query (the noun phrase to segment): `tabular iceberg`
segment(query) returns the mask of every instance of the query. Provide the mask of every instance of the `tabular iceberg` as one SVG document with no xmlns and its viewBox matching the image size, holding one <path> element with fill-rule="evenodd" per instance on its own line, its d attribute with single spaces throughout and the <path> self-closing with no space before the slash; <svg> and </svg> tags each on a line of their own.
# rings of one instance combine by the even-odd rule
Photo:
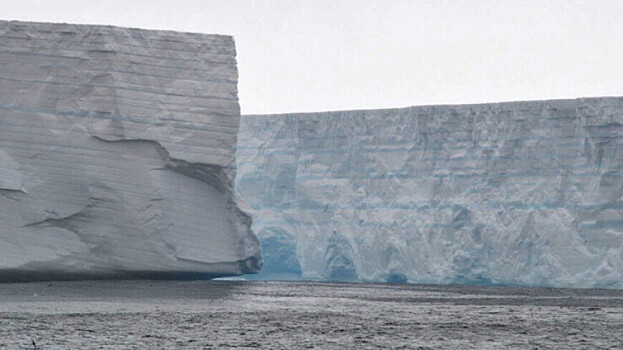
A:
<svg viewBox="0 0 623 350">
<path fill-rule="evenodd" d="M 587 99 L 446 106 L 428 106 L 399 109 L 298 114 L 242 116 L 237 153 L 238 170 L 237 191 L 248 203 L 254 216 L 253 229 L 260 235 L 267 271 L 299 274 L 306 278 L 397 282 L 510 284 L 567 287 L 623 287 L 623 98 L 593 98 Z"/>
<path fill-rule="evenodd" d="M 234 40 L 228 36 L 196 34 L 99 26 L 13 22 L 0 21 L 0 280 L 91 278 L 110 277 L 208 277 L 256 272 L 261 266 L 259 243 L 250 229 L 251 218 L 236 205 L 232 187 L 235 174 L 235 150 L 240 111 L 237 95 L 237 75 Z"/>
</svg>

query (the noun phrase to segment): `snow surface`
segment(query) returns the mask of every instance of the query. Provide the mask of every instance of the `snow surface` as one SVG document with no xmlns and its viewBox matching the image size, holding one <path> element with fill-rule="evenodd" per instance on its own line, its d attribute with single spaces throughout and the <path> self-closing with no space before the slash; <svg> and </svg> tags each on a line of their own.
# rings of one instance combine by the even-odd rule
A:
<svg viewBox="0 0 623 350">
<path fill-rule="evenodd" d="M 240 112 L 237 95 L 237 73 L 233 38 L 225 36 L 141 30 L 112 27 L 0 21 L 0 280 L 85 278 L 126 276 L 167 277 L 232 275 L 257 271 L 261 265 L 258 240 L 249 229 L 250 219 L 234 202 L 232 186 L 235 175 L 235 146 Z"/>
<path fill-rule="evenodd" d="M 241 121 L 237 152 L 238 171 L 237 192 L 248 202 L 253 214 L 253 229 L 261 238 L 267 271 L 290 273 L 299 271 L 302 277 L 315 279 L 434 283 L 508 284 L 566 287 L 600 287 L 623 288 L 623 98 L 586 99 L 447 106 L 428 106 L 399 109 L 298 114 L 244 116 Z"/>
</svg>

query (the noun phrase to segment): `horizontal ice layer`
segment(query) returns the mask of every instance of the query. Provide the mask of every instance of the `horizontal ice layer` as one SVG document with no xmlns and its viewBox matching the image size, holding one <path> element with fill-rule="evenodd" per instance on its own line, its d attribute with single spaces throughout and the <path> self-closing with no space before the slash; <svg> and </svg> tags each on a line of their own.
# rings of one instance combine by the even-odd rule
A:
<svg viewBox="0 0 623 350">
<path fill-rule="evenodd" d="M 623 98 L 597 98 L 593 99 L 499 103 L 495 104 L 415 107 L 402 109 L 252 116 L 242 117 L 237 151 L 238 171 L 237 190 L 252 208 L 254 230 L 261 238 L 267 270 L 292 273 L 300 270 L 303 277 L 320 279 L 409 282 L 418 283 L 489 283 L 569 287 L 623 287 Z"/>
<path fill-rule="evenodd" d="M 232 186 L 235 175 L 235 149 L 240 110 L 237 95 L 237 73 L 233 38 L 226 36 L 154 31 L 98 26 L 12 22 L 0 21 L 0 225 L 0 280 L 120 277 L 207 277 L 255 272 L 261 266 L 258 241 L 249 229 L 250 219 L 234 202 Z"/>
</svg>

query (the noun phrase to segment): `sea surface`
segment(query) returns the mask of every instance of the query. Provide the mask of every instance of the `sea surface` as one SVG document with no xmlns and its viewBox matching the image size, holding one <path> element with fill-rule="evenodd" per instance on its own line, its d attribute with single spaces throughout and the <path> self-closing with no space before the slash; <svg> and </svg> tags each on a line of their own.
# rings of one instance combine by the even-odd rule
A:
<svg viewBox="0 0 623 350">
<path fill-rule="evenodd" d="M 207 349 L 495 349 L 623 349 L 623 290 L 586 290 L 495 287 L 319 283 L 309 282 L 222 281 L 87 281 L 77 282 L 0 284 L 0 349 L 158 349 L 162 348 Z"/>
</svg>

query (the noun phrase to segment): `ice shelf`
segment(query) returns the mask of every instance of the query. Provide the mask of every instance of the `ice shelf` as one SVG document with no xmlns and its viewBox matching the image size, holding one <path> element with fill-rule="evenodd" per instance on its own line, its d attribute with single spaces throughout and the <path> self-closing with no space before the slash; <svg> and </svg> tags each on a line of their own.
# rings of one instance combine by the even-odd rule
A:
<svg viewBox="0 0 623 350">
<path fill-rule="evenodd" d="M 126 277 L 172 278 L 225 276 L 256 272 L 261 266 L 258 240 L 249 228 L 252 220 L 236 203 L 232 189 L 235 175 L 235 150 L 240 111 L 237 94 L 237 72 L 233 37 L 227 36 L 133 29 L 104 26 L 34 23 L 0 21 L 0 281 L 21 280 Z"/>
<path fill-rule="evenodd" d="M 348 280 L 423 283 L 458 283 L 572 287 L 623 287 L 623 97 L 465 105 L 429 106 L 395 109 L 298 114 L 242 116 L 237 153 L 238 168 L 237 191 L 250 205 L 254 217 L 253 228 L 260 236 L 268 272 L 325 280 Z"/>
</svg>

